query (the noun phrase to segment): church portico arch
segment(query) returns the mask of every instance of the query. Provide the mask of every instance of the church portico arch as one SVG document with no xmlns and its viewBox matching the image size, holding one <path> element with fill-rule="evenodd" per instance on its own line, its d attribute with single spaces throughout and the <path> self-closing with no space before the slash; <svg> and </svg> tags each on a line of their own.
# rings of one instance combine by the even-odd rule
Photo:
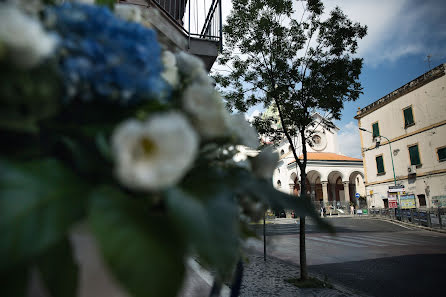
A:
<svg viewBox="0 0 446 297">
<path fill-rule="evenodd" d="M 345 196 L 344 191 L 343 179 L 344 175 L 340 171 L 336 170 L 332 170 L 328 175 L 327 181 L 328 201 L 332 203 L 338 201 L 340 202 L 343 201 Z"/>
<path fill-rule="evenodd" d="M 292 172 L 290 176 L 289 182 L 290 190 L 290 194 L 295 196 L 299 196 L 300 194 L 300 187 L 299 180 L 297 176 L 296 172 Z"/>
<path fill-rule="evenodd" d="M 306 185 L 307 185 L 306 189 L 307 193 L 306 194 L 310 196 L 312 200 L 318 202 L 323 200 L 323 192 L 321 178 L 321 174 L 319 171 L 315 170 L 311 170 L 307 172 L 307 181 Z"/>
<path fill-rule="evenodd" d="M 349 177 L 350 197 L 350 201 L 355 204 L 358 204 L 359 201 L 356 199 L 355 194 L 358 193 L 362 196 L 366 196 L 365 190 L 364 179 L 364 175 L 362 171 L 356 170 L 349 173 Z"/>
</svg>

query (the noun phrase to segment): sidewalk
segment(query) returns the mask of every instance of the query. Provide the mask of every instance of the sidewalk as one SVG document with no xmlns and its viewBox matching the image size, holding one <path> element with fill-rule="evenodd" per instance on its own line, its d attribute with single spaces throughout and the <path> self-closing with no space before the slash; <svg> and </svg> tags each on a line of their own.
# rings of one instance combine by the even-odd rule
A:
<svg viewBox="0 0 446 297">
<path fill-rule="evenodd" d="M 249 250 L 244 263 L 244 273 L 243 273 L 240 297 L 314 297 L 318 296 L 331 297 L 344 297 L 359 296 L 359 295 L 342 286 L 334 285 L 335 289 L 322 288 L 318 289 L 311 288 L 307 289 L 301 289 L 285 281 L 290 278 L 297 278 L 299 274 L 299 267 L 285 262 L 270 256 L 264 262 L 263 255 L 257 253 Z M 188 260 L 187 277 L 181 293 L 177 297 L 204 297 L 209 295 L 213 280 L 211 274 L 202 268 L 193 260 Z M 224 285 L 220 297 L 230 297 L 230 289 Z M 322 277 L 316 276 L 320 279 Z"/>
<path fill-rule="evenodd" d="M 346 289 L 335 286 L 336 289 L 312 289 L 302 289 L 288 283 L 284 279 L 297 278 L 299 274 L 299 267 L 285 262 L 269 256 L 265 262 L 262 255 L 252 253 L 248 255 L 248 261 L 244 265 L 244 271 L 240 297 L 294 297 L 298 296 L 307 297 L 319 296 L 330 297 L 337 297 L 358 296 L 358 294 L 353 294 Z"/>
</svg>

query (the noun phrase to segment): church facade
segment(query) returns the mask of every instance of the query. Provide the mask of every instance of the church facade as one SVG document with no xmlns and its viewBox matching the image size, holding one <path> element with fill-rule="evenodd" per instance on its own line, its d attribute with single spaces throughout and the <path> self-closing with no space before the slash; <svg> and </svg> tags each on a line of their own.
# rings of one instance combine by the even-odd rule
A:
<svg viewBox="0 0 446 297">
<path fill-rule="evenodd" d="M 339 152 L 339 147 L 338 136 L 339 128 L 335 127 L 331 129 L 327 129 L 316 124 L 323 118 L 317 113 L 312 115 L 316 123 L 315 131 L 312 135 L 312 145 L 307 144 L 306 189 L 307 193 L 318 207 L 322 205 L 334 212 L 348 212 L 351 205 L 367 207 L 366 201 L 361 198 L 366 196 L 364 180 L 363 160 L 343 155 Z M 276 189 L 288 194 L 297 195 L 301 195 L 300 186 L 300 173 L 299 168 L 291 150 L 291 145 L 287 140 L 283 140 L 277 147 L 280 158 L 273 175 L 273 183 Z M 301 141 L 297 136 L 293 139 L 299 159 L 303 159 Z M 361 199 L 356 198 L 358 192 Z"/>
</svg>

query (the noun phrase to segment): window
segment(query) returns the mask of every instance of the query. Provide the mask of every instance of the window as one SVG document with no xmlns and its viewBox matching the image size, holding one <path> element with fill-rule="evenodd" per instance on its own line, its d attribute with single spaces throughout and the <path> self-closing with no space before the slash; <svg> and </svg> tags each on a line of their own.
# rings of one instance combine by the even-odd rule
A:
<svg viewBox="0 0 446 297">
<path fill-rule="evenodd" d="M 376 122 L 372 124 L 373 139 L 374 138 L 380 136 L 379 128 L 378 123 L 378 122 Z"/>
<path fill-rule="evenodd" d="M 439 162 L 441 162 L 446 161 L 446 145 L 445 147 L 437 148 L 437 153 Z"/>
<path fill-rule="evenodd" d="M 412 106 L 410 106 L 404 109 L 403 110 L 404 120 L 405 128 L 409 127 L 410 126 L 414 125 L 414 120 L 413 115 Z"/>
<path fill-rule="evenodd" d="M 282 149 L 280 153 L 280 155 L 283 155 L 285 153 L 283 149 Z"/>
<path fill-rule="evenodd" d="M 376 161 L 377 171 L 378 175 L 381 175 L 385 173 L 383 158 L 383 157 L 381 154 L 380 156 L 376 156 Z"/>
<path fill-rule="evenodd" d="M 279 179 L 277 182 L 277 187 L 280 188 L 281 186 L 281 182 Z"/>
<path fill-rule="evenodd" d="M 409 146 L 409 151 L 410 161 L 411 165 L 421 165 L 421 163 L 419 154 L 418 145 L 417 144 L 415 145 Z"/>
<path fill-rule="evenodd" d="M 424 207 L 426 206 L 426 202 L 425 195 L 423 194 L 419 195 L 417 195 L 419 201 L 419 205 L 420 207 Z"/>
</svg>

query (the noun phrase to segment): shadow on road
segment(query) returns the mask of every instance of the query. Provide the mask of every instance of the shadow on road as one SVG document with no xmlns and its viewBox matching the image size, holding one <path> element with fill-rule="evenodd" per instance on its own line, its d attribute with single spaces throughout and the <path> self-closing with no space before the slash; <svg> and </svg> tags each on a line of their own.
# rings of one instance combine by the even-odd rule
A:
<svg viewBox="0 0 446 297">
<path fill-rule="evenodd" d="M 446 260 L 446 254 L 430 254 L 428 255 L 414 255 L 383 258 L 369 260 L 310 266 L 309 271 L 323 275 L 328 275 L 332 281 L 334 281 L 372 296 L 389 297 L 402 296 L 406 297 L 413 296 L 446 296 L 446 291 L 444 284 L 444 275 Z"/>
</svg>

